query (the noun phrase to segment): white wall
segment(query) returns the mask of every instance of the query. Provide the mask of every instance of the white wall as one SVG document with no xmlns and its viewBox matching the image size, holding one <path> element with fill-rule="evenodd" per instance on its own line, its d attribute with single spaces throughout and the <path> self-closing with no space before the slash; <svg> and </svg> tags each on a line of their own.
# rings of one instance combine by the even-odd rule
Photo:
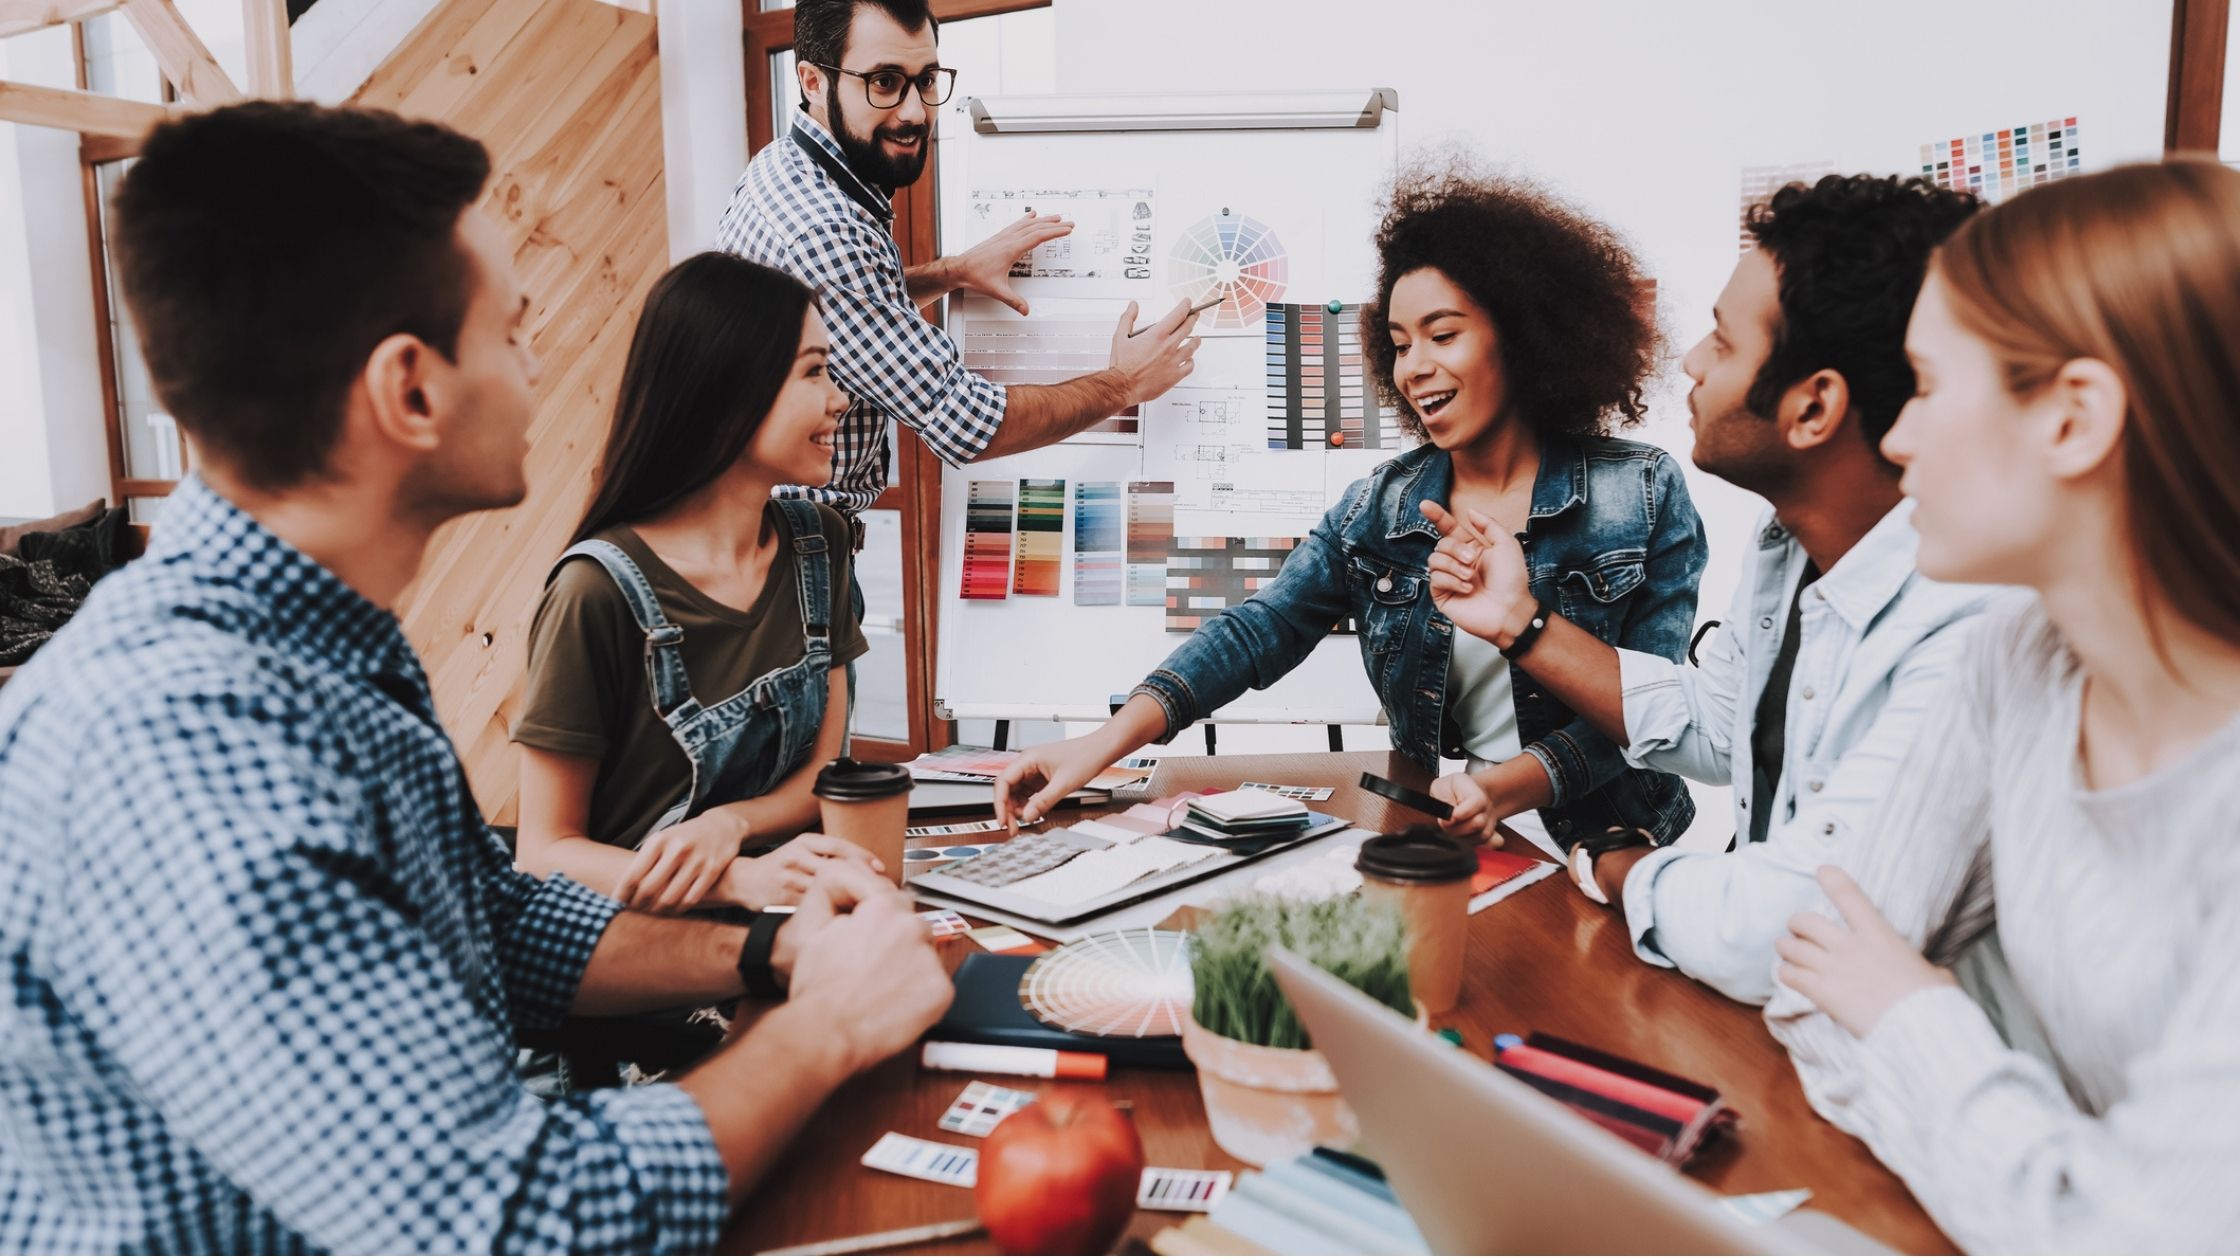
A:
<svg viewBox="0 0 2240 1260">
<path fill-rule="evenodd" d="M 1398 89 L 1404 154 L 1455 143 L 1537 177 L 1627 234 L 1659 281 L 1660 305 L 1676 355 L 1701 336 L 1735 257 L 1739 168 L 1829 158 L 1848 169 L 1917 172 L 1920 145 L 1998 127 L 2077 115 L 2087 168 L 2159 155 L 2163 133 L 2170 31 L 2169 0 L 1892 0 L 1842 6 L 1775 0 L 1591 0 L 1478 3 L 1444 0 L 1056 0 L 1058 83 L 1069 93 L 1380 86 Z M 1719 616 L 1732 592 L 1758 499 L 1696 474 L 1690 485 L 1712 536 L 1702 616 Z M 1643 436 L 1685 454 L 1690 447 L 1675 358 Z M 1699 793 L 1703 816 L 1694 837 L 1723 842 L 1732 826 L 1724 791 Z M 1270 735 L 1315 746 L 1319 731 Z"/>
<path fill-rule="evenodd" d="M 108 494 L 110 484 L 76 134 L 16 125 L 0 125 L 0 517 L 41 517 Z M 0 42 L 0 78 L 42 86 L 74 87 L 71 41 L 66 30 L 39 31 Z"/>
<path fill-rule="evenodd" d="M 747 160 L 744 65 L 741 54 L 742 6 L 732 0 L 658 0 L 666 193 L 672 262 L 713 247 L 718 219 Z"/>
</svg>

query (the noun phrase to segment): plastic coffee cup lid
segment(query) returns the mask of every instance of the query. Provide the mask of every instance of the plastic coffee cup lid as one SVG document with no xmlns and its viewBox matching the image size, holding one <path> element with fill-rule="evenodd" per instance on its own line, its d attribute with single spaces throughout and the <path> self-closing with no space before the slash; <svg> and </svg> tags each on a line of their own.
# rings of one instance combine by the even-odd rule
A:
<svg viewBox="0 0 2240 1260">
<path fill-rule="evenodd" d="M 909 793 L 913 786 L 913 777 L 905 766 L 888 763 L 867 763 L 841 757 L 831 762 L 819 772 L 814 785 L 814 794 L 820 798 L 837 801 L 874 801 Z"/>
<path fill-rule="evenodd" d="M 1477 857 L 1464 843 L 1430 828 L 1414 828 L 1404 833 L 1376 836 L 1362 843 L 1355 867 L 1363 876 L 1390 883 L 1437 884 L 1470 878 L 1477 871 Z"/>
</svg>

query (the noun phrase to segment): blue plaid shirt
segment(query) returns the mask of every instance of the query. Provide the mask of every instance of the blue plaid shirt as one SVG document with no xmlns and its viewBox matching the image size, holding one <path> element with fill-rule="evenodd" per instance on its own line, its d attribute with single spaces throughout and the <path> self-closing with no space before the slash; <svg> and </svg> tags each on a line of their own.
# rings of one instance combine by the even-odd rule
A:
<svg viewBox="0 0 2240 1260">
<path fill-rule="evenodd" d="M 0 1012 L 0 1252 L 626 1252 L 708 1250 L 726 1214 L 726 1177 L 702 1113 L 683 1091 L 665 1085 L 543 1101 L 524 1091 L 514 1071 L 514 1028 L 550 1026 L 563 1014 L 616 904 L 565 880 L 520 876 L 481 819 L 399 623 L 195 479 L 173 494 L 148 556 L 99 584 L 81 612 L 0 694 L 0 946 L 9 998 Z"/>
<path fill-rule="evenodd" d="M 973 462 L 993 439 L 1008 406 L 1006 389 L 966 369 L 956 344 L 942 329 L 924 319 L 908 295 L 902 253 L 892 233 L 892 213 L 887 195 L 852 177 L 845 186 L 789 136 L 782 136 L 757 153 L 738 182 L 717 229 L 718 248 L 795 276 L 817 291 L 832 339 L 831 376 L 852 399 L 835 440 L 835 476 L 828 487 L 781 487 L 779 496 L 817 498 L 852 516 L 871 506 L 886 485 L 890 454 L 889 419 L 909 424 L 936 455 L 953 466 Z M 845 169 L 845 157 L 830 134 L 804 114 L 794 127 Z"/>
</svg>

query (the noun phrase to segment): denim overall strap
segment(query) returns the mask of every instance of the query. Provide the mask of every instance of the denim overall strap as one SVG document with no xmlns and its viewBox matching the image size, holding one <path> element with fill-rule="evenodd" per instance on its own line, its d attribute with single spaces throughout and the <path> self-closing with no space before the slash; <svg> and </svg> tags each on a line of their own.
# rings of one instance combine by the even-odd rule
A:
<svg viewBox="0 0 2240 1260">
<path fill-rule="evenodd" d="M 798 595 L 807 648 L 805 659 L 820 669 L 828 667 L 831 654 L 830 621 L 834 596 L 830 550 L 814 502 L 796 499 L 774 500 L 787 524 L 795 558 Z"/>
<path fill-rule="evenodd" d="M 601 540 L 586 540 L 570 548 L 561 558 L 561 563 L 578 556 L 597 560 L 616 583 L 645 636 L 649 695 L 656 711 L 673 731 L 701 708 L 691 691 L 681 649 L 684 630 L 667 619 L 649 582 L 639 568 L 621 548 Z"/>
</svg>

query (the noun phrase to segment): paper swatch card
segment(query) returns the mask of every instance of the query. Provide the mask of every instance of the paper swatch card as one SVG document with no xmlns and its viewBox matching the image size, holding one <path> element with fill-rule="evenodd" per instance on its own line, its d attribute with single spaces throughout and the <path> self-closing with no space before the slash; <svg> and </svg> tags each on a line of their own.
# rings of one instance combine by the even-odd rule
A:
<svg viewBox="0 0 2240 1260">
<path fill-rule="evenodd" d="M 1033 1092 L 1007 1088 L 976 1080 L 971 1082 L 938 1121 L 938 1128 L 972 1137 L 985 1137 L 1005 1118 L 1033 1101 L 1036 1096 Z"/>
<path fill-rule="evenodd" d="M 874 1169 L 948 1185 L 970 1188 L 976 1183 L 978 1153 L 969 1148 L 925 1141 L 889 1131 L 860 1159 L 863 1165 Z"/>
<path fill-rule="evenodd" d="M 1207 1212 L 1225 1197 L 1233 1182 L 1234 1174 L 1228 1171 L 1191 1170 L 1155 1167 L 1146 1167 L 1140 1180 L 1137 1204 L 1140 1209 L 1192 1212 Z"/>
</svg>

